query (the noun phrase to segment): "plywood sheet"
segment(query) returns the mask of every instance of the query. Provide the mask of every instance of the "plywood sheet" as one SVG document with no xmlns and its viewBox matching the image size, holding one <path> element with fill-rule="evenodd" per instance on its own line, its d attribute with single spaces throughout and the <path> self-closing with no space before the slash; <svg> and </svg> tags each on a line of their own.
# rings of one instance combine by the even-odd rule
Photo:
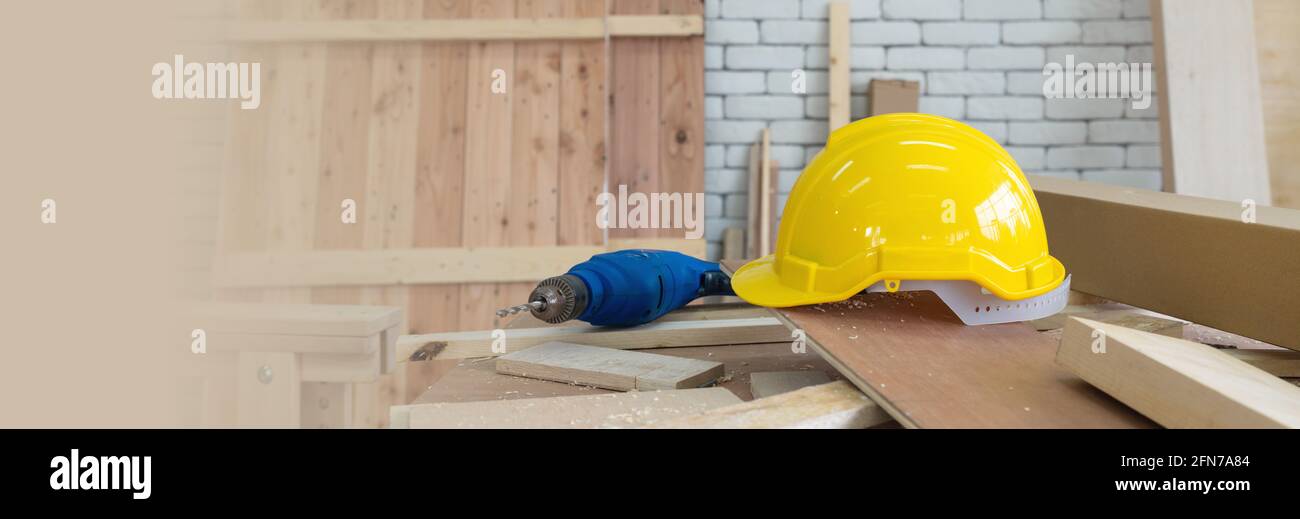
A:
<svg viewBox="0 0 1300 519">
<path fill-rule="evenodd" d="M 736 396 L 724 388 L 699 388 L 676 390 L 618 393 L 598 395 L 459 403 L 427 404 L 412 406 L 409 410 L 409 426 L 414 429 L 428 428 L 619 428 L 643 426 L 665 419 L 688 415 L 741 402 Z"/>
<path fill-rule="evenodd" d="M 560 342 L 549 342 L 503 356 L 496 361 L 497 373 L 626 391 L 639 390 L 684 389 L 704 386 L 722 377 L 724 371 L 722 363 L 669 356 Z"/>
<path fill-rule="evenodd" d="M 1054 364 L 1055 341 L 1023 323 L 965 326 L 933 293 L 921 292 L 897 294 L 865 294 L 837 303 L 777 309 L 772 312 L 793 330 L 804 330 L 808 344 L 904 426 L 922 428 L 1122 428 L 1151 426 L 1149 421 Z M 731 271 L 744 263 L 724 262 L 724 268 Z"/>
</svg>

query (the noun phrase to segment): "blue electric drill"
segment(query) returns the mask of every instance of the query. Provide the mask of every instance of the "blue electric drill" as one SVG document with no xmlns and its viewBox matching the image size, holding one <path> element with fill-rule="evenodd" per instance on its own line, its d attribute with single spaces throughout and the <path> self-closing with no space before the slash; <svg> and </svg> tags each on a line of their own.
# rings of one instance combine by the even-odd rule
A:
<svg viewBox="0 0 1300 519">
<path fill-rule="evenodd" d="M 536 317 L 549 323 L 564 322 L 575 318 L 598 326 L 634 326 L 652 321 L 673 310 L 680 308 L 698 297 L 713 295 L 735 295 L 730 285 L 730 277 L 721 271 L 718 264 L 697 259 L 677 252 L 652 250 L 624 250 L 594 256 L 590 259 L 573 267 L 565 274 L 544 280 L 532 291 L 526 304 L 497 311 L 499 317 L 528 310 Z"/>
</svg>

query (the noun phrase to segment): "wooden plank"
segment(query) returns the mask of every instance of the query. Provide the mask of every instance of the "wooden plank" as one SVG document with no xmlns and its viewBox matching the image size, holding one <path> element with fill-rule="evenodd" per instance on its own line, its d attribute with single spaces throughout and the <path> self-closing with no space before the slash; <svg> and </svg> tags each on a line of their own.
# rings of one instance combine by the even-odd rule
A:
<svg viewBox="0 0 1300 519">
<path fill-rule="evenodd" d="M 721 429 L 764 429 L 771 428 L 794 429 L 858 429 L 886 423 L 892 420 L 889 415 L 845 380 L 807 387 L 778 395 L 705 411 L 699 414 L 662 421 L 651 425 L 652 428 Z"/>
<path fill-rule="evenodd" d="M 316 234 L 314 248 L 319 250 L 342 249 L 361 249 L 364 244 L 364 213 L 367 202 L 367 176 L 370 135 L 372 55 L 373 45 L 362 43 L 327 43 L 326 48 L 326 76 L 320 138 L 320 164 L 315 221 Z M 335 20 L 370 18 L 377 16 L 376 3 L 351 4 L 333 0 L 320 0 L 324 17 Z M 312 289 L 312 303 L 354 304 L 361 302 L 359 289 L 348 287 L 318 287 Z M 356 205 L 356 223 L 345 223 L 342 217 L 344 200 L 352 200 Z"/>
<path fill-rule="evenodd" d="M 550 19 L 501 18 L 451 22 L 444 20 L 376 20 L 289 22 L 255 21 L 238 23 L 216 34 L 226 41 L 272 43 L 278 42 L 349 41 L 372 42 L 415 41 L 474 41 L 599 40 L 608 36 L 620 38 L 702 37 L 704 30 L 703 15 L 614 15 L 607 19 L 595 17 Z"/>
<path fill-rule="evenodd" d="M 254 334 L 282 334 L 289 335 L 369 337 L 401 322 L 402 309 L 393 307 L 354 305 L 274 304 L 250 303 L 212 303 L 196 305 L 190 309 L 194 319 L 208 332 L 224 332 Z"/>
<path fill-rule="evenodd" d="M 705 386 L 724 375 L 722 363 L 560 342 L 549 342 L 499 357 L 496 362 L 497 373 L 625 391 L 638 390 L 684 389 Z"/>
<path fill-rule="evenodd" d="M 1160 118 L 1164 191 L 1239 202 L 1248 199 L 1265 206 L 1271 198 L 1252 4 L 1233 0 L 1203 0 L 1192 2 L 1153 0 L 1151 9 Z"/>
<path fill-rule="evenodd" d="M 351 354 L 361 355 L 374 351 L 378 336 L 365 337 L 343 336 L 228 333 L 210 332 L 208 340 L 208 347 L 215 351 L 285 352 Z"/>
<path fill-rule="evenodd" d="M 818 371 L 784 371 L 782 372 L 758 372 L 751 374 L 751 391 L 755 398 L 764 398 L 797 390 L 809 386 L 827 384 L 830 380 L 824 372 Z"/>
<path fill-rule="evenodd" d="M 560 208 L 557 240 L 559 245 L 598 245 L 604 242 L 604 231 L 596 223 L 596 198 L 604 191 L 606 175 L 606 124 L 607 120 L 606 59 L 605 41 L 567 41 L 562 43 L 559 156 L 559 168 L 563 173 L 559 179 L 559 202 Z M 565 17 L 604 16 L 605 0 L 564 0 Z"/>
<path fill-rule="evenodd" d="M 498 374 L 495 370 L 495 361 L 480 359 L 464 359 L 409 363 L 413 365 L 428 364 L 452 364 L 430 387 L 420 388 L 418 396 L 412 403 L 460 402 L 603 394 L 612 391 L 588 386 L 580 386 Z M 814 352 L 806 350 L 799 352 L 793 351 L 790 342 L 666 348 L 643 350 L 656 354 L 724 363 L 726 375 L 716 382 L 716 386 L 726 388 L 743 400 L 752 400 L 751 377 L 753 372 L 807 369 L 828 373 L 834 381 L 842 378 L 833 368 Z"/>
<path fill-rule="evenodd" d="M 627 194 L 640 193 L 646 196 L 661 191 L 660 135 L 661 96 L 660 41 L 656 39 L 623 39 L 610 41 L 609 47 L 611 94 L 609 118 L 610 149 L 608 191 L 617 195 L 625 185 Z M 661 0 L 611 0 L 610 7 L 612 15 L 652 15 L 658 12 Z M 612 238 L 659 236 L 659 228 L 629 228 L 620 222 L 619 228 L 611 227 L 607 234 Z M 622 211 L 610 211 L 616 215 Z M 656 124 L 645 124 L 653 120 Z"/>
<path fill-rule="evenodd" d="M 792 330 L 802 330 L 810 346 L 904 426 L 914 428 L 1006 427 L 1011 428 L 1109 428 L 1150 426 L 1146 420 L 1053 364 L 1055 341 L 1022 323 L 966 326 L 931 292 L 897 294 L 875 293 L 858 295 L 843 302 L 778 309 L 772 312 Z M 733 272 L 740 262 L 723 262 L 724 271 Z"/>
<path fill-rule="evenodd" d="M 704 36 L 700 35 L 684 38 L 665 38 L 660 40 L 660 70 L 659 75 L 660 113 L 658 118 L 659 146 L 659 190 L 668 194 L 680 193 L 683 198 L 683 210 L 693 210 L 693 217 L 699 224 L 702 233 L 704 221 L 702 204 L 691 203 L 697 193 L 702 203 L 704 188 L 704 86 L 703 81 L 704 59 Z M 677 15 L 703 15 L 704 4 L 698 0 L 660 0 L 662 13 Z M 685 230 L 678 228 L 661 228 L 657 234 L 662 237 L 683 237 Z"/>
<path fill-rule="evenodd" d="M 510 170 L 513 164 L 513 100 L 519 88 L 515 67 L 515 44 L 509 40 L 470 43 L 468 62 L 468 115 L 466 121 L 466 157 L 462 227 L 463 244 L 470 247 L 505 247 L 510 245 L 509 207 L 512 199 L 512 187 L 505 184 L 511 177 Z M 465 283 L 461 287 L 458 329 L 482 329 L 491 324 L 495 310 L 519 302 L 511 302 L 501 283 Z M 514 18 L 514 0 L 480 0 L 472 2 L 470 16 L 475 19 Z"/>
<path fill-rule="evenodd" d="M 763 256 L 760 240 L 761 218 L 762 181 L 761 170 L 761 143 L 756 143 L 750 146 L 748 167 L 747 212 L 746 245 L 746 258 L 758 258 Z"/>
<path fill-rule="evenodd" d="M 476 331 L 404 336 L 398 340 L 398 362 L 411 359 L 413 353 L 420 352 L 416 360 L 490 357 L 524 349 L 547 342 L 557 341 L 622 349 L 646 349 L 650 348 L 774 342 L 787 340 L 790 334 L 772 317 L 721 320 L 656 322 L 629 328 L 606 328 L 587 326 L 570 326 L 550 328 L 507 330 L 505 352 L 492 351 L 493 338 L 490 331 Z"/>
<path fill-rule="evenodd" d="M 302 394 L 301 427 L 305 429 L 337 428 L 351 426 L 352 422 L 354 402 L 350 384 L 315 382 L 304 382 L 301 387 Z"/>
<path fill-rule="evenodd" d="M 704 256 L 705 241 L 679 238 L 629 241 L 612 240 L 609 246 L 494 246 L 455 248 L 320 250 L 273 253 L 235 253 L 219 257 L 214 264 L 213 284 L 223 287 L 330 286 L 355 286 L 537 281 L 563 272 L 596 254 L 630 248 L 672 250 L 698 257 Z"/>
<path fill-rule="evenodd" d="M 1218 350 L 1232 357 L 1278 377 L 1300 378 L 1300 352 L 1281 349 L 1257 349 L 1229 348 Z"/>
<path fill-rule="evenodd" d="M 558 237 L 559 169 L 558 155 L 561 66 L 560 43 L 556 41 L 516 42 L 512 101 L 514 118 L 512 125 L 512 165 L 509 172 L 510 200 L 508 207 L 507 243 L 516 246 L 556 246 Z M 537 19 L 557 18 L 563 15 L 562 0 L 519 0 L 516 7 L 516 17 Z M 535 283 L 525 282 L 500 286 L 508 305 L 526 301 L 535 287 Z"/>
<path fill-rule="evenodd" d="M 761 133 L 759 158 L 760 162 L 759 199 L 759 257 L 771 254 L 773 249 L 772 230 L 772 221 L 773 175 L 771 159 L 771 128 L 764 128 Z"/>
<path fill-rule="evenodd" d="M 298 427 L 301 419 L 301 380 L 299 374 L 298 354 L 278 352 L 243 352 L 238 355 L 237 378 L 237 423 L 244 427 Z"/>
<path fill-rule="evenodd" d="M 381 250 L 395 248 L 410 248 L 414 246 L 415 190 L 418 162 L 420 110 L 418 106 L 421 74 L 422 49 L 419 43 L 391 42 L 373 48 L 371 80 L 371 108 L 366 177 L 366 203 L 359 211 L 359 217 L 364 217 L 362 249 Z M 409 303 L 410 294 L 407 287 L 372 287 L 361 290 L 359 303 L 403 306 Z M 378 3 L 379 19 L 397 19 L 418 18 L 422 16 L 422 0 L 398 0 Z"/>
<path fill-rule="evenodd" d="M 268 201 L 268 226 L 262 231 L 267 233 L 267 250 L 278 251 L 306 250 L 312 248 L 315 238 L 315 213 L 320 155 L 319 133 L 321 129 L 325 87 L 326 47 L 322 44 L 307 43 L 277 47 L 276 69 L 264 76 L 274 78 L 272 95 L 263 101 L 271 113 L 268 131 L 267 157 L 270 180 L 268 192 L 259 194 Z M 301 20 L 325 15 L 314 0 L 290 0 L 280 4 L 281 17 Z M 270 302 L 297 303 L 311 303 L 311 291 L 303 289 L 264 290 L 262 300 Z"/>
<path fill-rule="evenodd" d="M 1029 322 L 1037 331 L 1057 330 L 1063 328 L 1070 317 L 1079 317 L 1141 331 L 1182 339 L 1185 322 L 1172 320 L 1145 314 L 1141 310 L 1130 307 L 1113 309 L 1106 308 L 1123 307 L 1127 305 L 1111 304 L 1109 305 L 1083 306 L 1067 306 L 1065 310 L 1055 315 Z"/>
<path fill-rule="evenodd" d="M 462 209 L 464 201 L 465 159 L 465 133 L 467 113 L 468 43 L 443 42 L 425 44 L 422 51 L 419 99 L 420 119 L 418 134 L 417 169 L 414 192 L 414 246 L 418 248 L 456 248 L 462 245 Z M 458 328 L 460 305 L 460 287 L 452 284 L 414 286 L 410 288 L 409 319 L 410 333 L 428 333 L 453 330 Z M 469 17 L 469 2 L 425 2 L 423 16 L 427 19 L 456 19 Z"/>
<path fill-rule="evenodd" d="M 301 380 L 309 382 L 352 383 L 374 382 L 380 376 L 381 364 L 381 353 L 377 347 L 374 351 L 366 354 L 341 354 L 333 353 L 311 354 L 304 354 L 300 356 L 300 366 Z M 374 399 L 374 394 L 369 396 Z"/>
<path fill-rule="evenodd" d="M 693 1 L 693 5 L 686 5 L 693 0 L 665 0 L 664 11 L 670 14 L 656 15 L 611 15 L 606 18 L 606 29 L 610 38 L 649 37 L 661 38 L 682 37 L 689 39 L 704 36 L 703 5 L 697 0 Z M 692 14 L 672 14 L 674 13 L 694 13 Z"/>
<path fill-rule="evenodd" d="M 734 394 L 723 388 L 690 389 L 605 394 L 599 395 L 460 403 L 425 404 L 393 409 L 393 426 L 400 427 L 402 412 L 409 415 L 409 427 L 414 429 L 434 428 L 621 428 L 642 426 L 661 420 L 700 412 L 741 402 Z"/>
<path fill-rule="evenodd" d="M 745 250 L 745 245 L 744 230 L 738 227 L 730 227 L 724 231 L 723 238 L 723 259 L 734 259 L 738 260 L 746 257 Z"/>
<path fill-rule="evenodd" d="M 1072 274 L 1072 289 L 1293 349 L 1300 349 L 1300 320 L 1294 319 L 1300 300 L 1300 211 L 1262 206 L 1254 209 L 1254 223 L 1243 223 L 1243 209 L 1238 203 L 1036 176 L 1031 181 L 1043 216 L 1052 253 Z M 1194 240 L 1195 248 L 1189 250 L 1189 239 Z"/>
<path fill-rule="evenodd" d="M 1270 188 L 1275 206 L 1300 209 L 1300 148 L 1293 144 L 1300 141 L 1300 100 L 1293 94 L 1300 89 L 1300 69 L 1292 65 L 1300 61 L 1300 33 L 1294 29 L 1300 26 L 1300 4 L 1291 0 L 1254 0 L 1254 17 L 1265 134 L 1270 174 Z"/>
<path fill-rule="evenodd" d="M 1276 377 L 1209 346 L 1078 318 L 1073 318 L 1067 323 L 1056 361 L 1099 388 L 1165 427 L 1177 428 L 1300 428 L 1300 389 Z"/>
<path fill-rule="evenodd" d="M 847 2 L 835 1 L 828 4 L 829 56 L 828 91 L 828 108 L 829 128 L 831 132 L 850 123 L 850 76 L 851 62 L 849 6 Z"/>
</svg>

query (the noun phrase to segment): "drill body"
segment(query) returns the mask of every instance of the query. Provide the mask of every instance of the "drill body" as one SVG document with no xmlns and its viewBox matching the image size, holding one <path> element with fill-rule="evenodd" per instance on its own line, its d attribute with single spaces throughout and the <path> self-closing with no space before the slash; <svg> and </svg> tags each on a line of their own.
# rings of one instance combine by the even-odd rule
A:
<svg viewBox="0 0 1300 519">
<path fill-rule="evenodd" d="M 700 260 L 677 252 L 649 250 L 624 250 L 594 256 L 590 259 L 571 268 L 566 274 L 543 281 L 529 298 L 533 314 L 543 320 L 554 323 L 576 318 L 596 326 L 633 326 L 649 322 L 685 305 L 696 298 L 709 295 L 733 295 L 729 277 L 722 273 L 717 263 Z"/>
</svg>

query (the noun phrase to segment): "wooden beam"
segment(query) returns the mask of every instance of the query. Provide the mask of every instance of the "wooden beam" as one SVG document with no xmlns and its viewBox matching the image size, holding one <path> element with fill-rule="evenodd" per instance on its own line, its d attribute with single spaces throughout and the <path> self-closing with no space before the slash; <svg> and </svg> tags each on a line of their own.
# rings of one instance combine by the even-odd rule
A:
<svg viewBox="0 0 1300 519">
<path fill-rule="evenodd" d="M 549 342 L 508 354 L 497 359 L 495 366 L 498 373 L 623 391 L 647 391 L 667 389 L 684 389 L 704 386 L 724 376 L 723 363 L 560 342 Z"/>
<path fill-rule="evenodd" d="M 608 17 L 568 18 L 548 18 L 381 20 L 279 21 L 242 21 L 231 23 L 224 29 L 199 29 L 208 35 L 217 30 L 224 40 L 243 42 L 272 43 L 315 41 L 341 42 L 346 41 L 409 41 L 578 40 L 604 39 L 607 35 L 619 38 L 642 37 L 651 38 L 700 36 L 704 31 L 703 17 L 696 15 L 613 15 Z"/>
<path fill-rule="evenodd" d="M 1292 349 L 1300 348 L 1300 275 L 1300 211 L 1262 206 L 1254 208 L 1251 215 L 1237 203 L 1037 176 L 1030 179 L 1043 215 L 1051 252 L 1072 274 L 1072 289 Z M 1254 224 L 1242 222 L 1252 215 Z"/>
<path fill-rule="evenodd" d="M 706 240 L 674 239 L 639 239 L 635 240 L 611 240 L 609 246 L 567 246 L 324 250 L 293 252 L 262 252 L 230 253 L 218 258 L 214 266 L 214 285 L 225 288 L 312 286 L 359 286 L 538 281 L 561 273 L 596 254 L 629 248 L 645 248 L 673 250 L 697 257 L 705 256 Z"/>
<path fill-rule="evenodd" d="M 652 423 L 651 428 L 722 429 L 793 428 L 838 429 L 857 429 L 869 427 L 891 421 L 890 416 L 868 398 L 844 380 L 808 387 L 774 396 L 705 411 L 699 414 Z"/>
<path fill-rule="evenodd" d="M 1057 356 L 1057 362 L 1095 386 L 1165 427 L 1177 428 L 1300 428 L 1300 389 L 1276 377 L 1209 346 L 1078 318 L 1071 318 L 1066 327 Z"/>
<path fill-rule="evenodd" d="M 629 328 L 606 328 L 587 326 L 565 326 L 561 327 L 505 330 L 505 351 L 493 351 L 492 331 L 474 331 L 402 336 L 398 341 L 398 361 L 406 361 L 418 352 L 419 360 L 490 357 L 524 349 L 547 342 L 558 341 L 622 349 L 646 349 L 650 348 L 781 342 L 789 340 L 790 334 L 777 320 L 770 317 L 715 320 L 656 322 Z"/>
<path fill-rule="evenodd" d="M 1278 377 L 1300 378 L 1300 352 L 1280 349 L 1262 349 L 1229 348 L 1218 350 L 1226 354 L 1266 372 Z"/>
<path fill-rule="evenodd" d="M 828 4 L 829 45 L 828 102 L 829 132 L 832 132 L 850 122 L 850 72 L 851 68 L 850 25 L 849 6 L 847 2 L 836 1 Z"/>
<path fill-rule="evenodd" d="M 1255 38 L 1252 2 L 1228 0 L 1166 1 L 1152 0 L 1151 9 L 1161 131 L 1163 182 L 1166 191 L 1238 202 L 1249 198 L 1262 205 L 1270 204 L 1271 196 Z"/>
<path fill-rule="evenodd" d="M 615 428 L 643 426 L 658 421 L 740 403 L 740 399 L 724 388 L 698 388 L 694 389 L 617 393 L 596 395 L 457 403 L 447 403 L 394 406 L 390 412 L 392 428 Z"/>
<path fill-rule="evenodd" d="M 775 309 L 774 314 L 792 330 L 802 330 L 810 350 L 819 354 L 904 426 L 914 428 L 1118 428 L 1147 426 L 1151 423 L 1053 364 L 1056 341 L 1023 323 L 965 326 L 939 298 L 928 291 L 904 294 L 871 293 L 858 295 L 844 302 Z M 723 262 L 724 271 L 732 272 L 739 266 L 736 262 Z"/>
<path fill-rule="evenodd" d="M 772 253 L 772 190 L 771 135 L 771 128 L 764 128 L 761 133 L 760 150 L 760 158 L 759 203 L 759 253 L 761 257 Z"/>
<path fill-rule="evenodd" d="M 762 372 L 755 372 L 750 375 L 751 392 L 755 398 L 764 398 L 800 389 L 804 387 L 825 384 L 830 382 L 829 378 L 824 372 L 815 370 L 808 370 L 804 371 Z"/>
</svg>

